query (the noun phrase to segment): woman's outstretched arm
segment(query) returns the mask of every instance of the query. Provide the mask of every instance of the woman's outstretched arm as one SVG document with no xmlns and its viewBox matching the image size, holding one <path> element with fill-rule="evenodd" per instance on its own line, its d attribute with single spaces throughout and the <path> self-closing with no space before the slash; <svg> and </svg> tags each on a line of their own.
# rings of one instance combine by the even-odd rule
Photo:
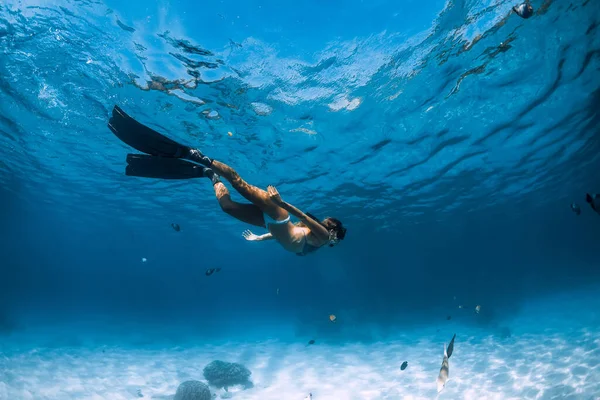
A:
<svg viewBox="0 0 600 400">
<path fill-rule="evenodd" d="M 274 239 L 271 233 L 267 233 L 262 235 L 257 235 L 253 233 L 249 230 L 245 230 L 242 234 L 245 239 L 249 241 L 261 241 L 270 240 Z"/>
</svg>

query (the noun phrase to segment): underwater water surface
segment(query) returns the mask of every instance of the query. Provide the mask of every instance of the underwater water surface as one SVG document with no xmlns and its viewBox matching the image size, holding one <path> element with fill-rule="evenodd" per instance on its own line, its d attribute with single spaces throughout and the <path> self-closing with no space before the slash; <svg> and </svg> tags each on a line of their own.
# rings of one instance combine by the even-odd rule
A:
<svg viewBox="0 0 600 400">
<path fill-rule="evenodd" d="M 252 385 L 209 386 L 217 398 L 257 399 L 389 399 L 600 399 L 600 215 L 586 203 L 586 193 L 600 193 L 600 3 L 594 0 L 534 0 L 532 18 L 524 19 L 511 11 L 518 1 L 306 1 L 293 3 L 226 0 L 203 3 L 189 1 L 3 0 L 0 4 L 0 384 L 0 399 L 172 399 L 182 381 L 207 381 L 202 369 L 213 360 L 241 363 L 251 371 Z M 276 242 L 245 242 L 242 231 L 266 232 L 242 223 L 221 212 L 208 179 L 174 181 L 125 176 L 126 154 L 134 152 L 106 128 L 114 104 L 151 127 L 234 167 L 247 182 L 262 188 L 273 184 L 287 202 L 320 217 L 338 217 L 348 229 L 346 238 L 335 248 L 325 247 L 303 258 L 283 250 Z M 435 386 L 445 347 L 456 333 L 446 388 L 438 394 Z M 244 200 L 229 185 L 234 200 Z"/>
</svg>

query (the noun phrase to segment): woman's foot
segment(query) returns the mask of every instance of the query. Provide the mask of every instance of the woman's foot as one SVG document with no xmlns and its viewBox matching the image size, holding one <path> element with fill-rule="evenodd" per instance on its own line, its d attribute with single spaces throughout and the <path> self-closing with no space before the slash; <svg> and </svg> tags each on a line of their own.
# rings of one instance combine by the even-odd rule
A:
<svg viewBox="0 0 600 400">
<path fill-rule="evenodd" d="M 202 169 L 203 176 L 204 176 L 209 178 L 212 182 L 213 186 L 221 182 L 220 177 L 211 169 L 207 167 L 206 167 Z"/>
<path fill-rule="evenodd" d="M 206 167 L 210 167 L 212 164 L 213 160 L 206 156 L 200 151 L 196 149 L 190 149 L 189 152 L 184 158 L 198 163 Z"/>
</svg>

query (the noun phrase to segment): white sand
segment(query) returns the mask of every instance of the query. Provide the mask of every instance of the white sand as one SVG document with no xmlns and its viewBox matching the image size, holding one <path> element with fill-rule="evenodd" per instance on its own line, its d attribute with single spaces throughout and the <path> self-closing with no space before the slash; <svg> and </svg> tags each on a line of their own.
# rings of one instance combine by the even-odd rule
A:
<svg viewBox="0 0 600 400">
<path fill-rule="evenodd" d="M 246 390 L 230 389 L 233 399 L 288 400 L 303 399 L 312 391 L 314 400 L 361 399 L 433 399 L 437 397 L 435 381 L 442 360 L 443 342 L 451 339 L 451 334 L 435 332 L 436 328 L 424 328 L 389 342 L 335 345 L 322 343 L 318 337 L 315 345 L 307 347 L 304 340 L 291 344 L 273 340 L 269 341 L 207 345 L 198 340 L 195 344 L 178 347 L 102 346 L 90 340 L 67 345 L 44 347 L 54 339 L 48 331 L 31 336 L 14 334 L 0 342 L 0 399 L 12 400 L 31 399 L 166 399 L 172 396 L 181 382 L 191 379 L 203 380 L 202 368 L 215 359 L 242 363 L 252 371 L 253 388 Z M 600 399 L 600 315 L 597 297 L 594 292 L 576 303 L 571 296 L 541 301 L 538 305 L 524 308 L 508 325 L 513 331 L 510 338 L 501 338 L 496 331 L 453 325 L 450 329 L 457 333 L 454 352 L 450 360 L 450 380 L 439 399 Z M 399 369 L 405 359 L 409 364 L 405 372 Z M 220 398 L 225 392 L 211 388 Z"/>
<path fill-rule="evenodd" d="M 231 390 L 235 399 L 302 399 L 311 391 L 314 399 L 431 399 L 436 397 L 435 381 L 441 362 L 442 344 L 426 338 L 415 345 L 408 346 L 400 342 L 336 346 L 316 344 L 307 348 L 305 344 L 289 345 L 276 342 L 246 343 L 153 350 L 110 348 L 32 348 L 28 350 L 8 350 L 0 357 L 0 399 L 135 399 L 140 389 L 144 399 L 163 398 L 174 394 L 179 383 L 189 379 L 203 380 L 202 368 L 214 359 L 243 362 L 251 371 L 254 388 L 243 391 Z M 491 336 L 479 337 L 459 332 L 450 362 L 450 381 L 440 398 L 455 399 L 600 399 L 600 333 L 581 329 L 566 336 L 557 333 L 550 335 L 526 335 L 504 339 Z M 405 372 L 398 369 L 405 359 L 410 363 Z M 224 391 L 214 391 L 220 396 Z"/>
</svg>

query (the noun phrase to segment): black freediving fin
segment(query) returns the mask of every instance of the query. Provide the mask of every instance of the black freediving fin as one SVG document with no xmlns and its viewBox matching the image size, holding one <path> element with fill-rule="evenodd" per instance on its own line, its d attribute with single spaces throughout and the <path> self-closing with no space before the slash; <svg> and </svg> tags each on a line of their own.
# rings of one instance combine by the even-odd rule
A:
<svg viewBox="0 0 600 400">
<path fill-rule="evenodd" d="M 190 150 L 190 148 L 179 143 L 138 122 L 127 114 L 119 107 L 115 105 L 112 112 L 112 116 L 109 121 L 108 126 L 113 133 L 122 141 L 137 150 L 141 152 L 155 156 L 178 158 L 186 156 Z"/>
<path fill-rule="evenodd" d="M 176 158 L 164 157 L 142 154 L 128 154 L 127 159 L 126 176 L 132 176 L 149 178 L 170 179 L 188 179 L 205 177 L 205 167 L 183 160 Z"/>
</svg>

